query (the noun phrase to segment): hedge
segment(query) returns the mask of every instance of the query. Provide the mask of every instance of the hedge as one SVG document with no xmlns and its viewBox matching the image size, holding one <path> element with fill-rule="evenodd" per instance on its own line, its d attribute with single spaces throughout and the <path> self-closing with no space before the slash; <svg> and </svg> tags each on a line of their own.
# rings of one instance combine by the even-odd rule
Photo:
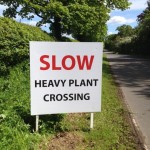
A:
<svg viewBox="0 0 150 150">
<path fill-rule="evenodd" d="M 19 63 L 28 58 L 29 58 L 29 41 L 54 41 L 54 39 L 49 35 L 45 32 L 40 29 L 40 28 L 17 22 L 12 19 L 3 17 L 0 17 L 0 67 L 0 74 L 6 74 L 8 71 L 9 67 L 11 67 Z"/>
</svg>

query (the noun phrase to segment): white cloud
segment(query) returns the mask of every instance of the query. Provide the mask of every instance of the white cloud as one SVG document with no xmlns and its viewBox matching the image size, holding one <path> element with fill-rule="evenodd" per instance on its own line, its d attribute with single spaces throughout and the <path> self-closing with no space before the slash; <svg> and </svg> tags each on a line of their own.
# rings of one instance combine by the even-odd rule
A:
<svg viewBox="0 0 150 150">
<path fill-rule="evenodd" d="M 62 35 L 68 38 L 73 39 L 74 39 L 70 33 L 70 35 L 66 34 L 64 34 Z"/>
<path fill-rule="evenodd" d="M 3 11 L 0 10 L 0 15 L 2 18 L 3 14 Z"/>
<path fill-rule="evenodd" d="M 117 34 L 119 32 L 115 30 L 116 31 L 111 31 L 107 32 L 108 35 Z"/>
<path fill-rule="evenodd" d="M 9 7 L 2 5 L 0 5 L 0 16 L 3 16 L 3 10 L 4 10 Z"/>
<path fill-rule="evenodd" d="M 136 20 L 134 19 L 126 19 L 125 17 L 119 16 L 115 16 L 111 17 L 109 21 L 106 23 L 110 24 L 112 23 L 119 24 L 128 24 L 136 22 Z"/>
<path fill-rule="evenodd" d="M 43 24 L 41 27 L 41 29 L 49 33 L 50 33 L 50 29 L 49 28 L 50 24 L 46 23 L 47 24 Z"/>
<path fill-rule="evenodd" d="M 0 10 L 3 10 L 9 7 L 2 5 L 1 5 L 0 6 Z"/>
<path fill-rule="evenodd" d="M 131 0 L 129 1 L 133 4 L 130 6 L 130 10 L 144 10 L 147 6 L 147 0 Z"/>
<path fill-rule="evenodd" d="M 45 28 L 49 27 L 49 23 L 45 23 L 47 24 L 43 24 L 42 27 L 47 27 Z"/>
<path fill-rule="evenodd" d="M 22 19 L 20 16 L 16 15 L 16 18 L 13 18 L 17 21 L 21 21 Z"/>
<path fill-rule="evenodd" d="M 108 36 L 109 35 L 113 34 L 113 32 L 108 32 Z"/>
<path fill-rule="evenodd" d="M 37 22 L 38 21 L 23 21 L 22 23 L 28 24 L 34 26 L 36 26 Z"/>
</svg>

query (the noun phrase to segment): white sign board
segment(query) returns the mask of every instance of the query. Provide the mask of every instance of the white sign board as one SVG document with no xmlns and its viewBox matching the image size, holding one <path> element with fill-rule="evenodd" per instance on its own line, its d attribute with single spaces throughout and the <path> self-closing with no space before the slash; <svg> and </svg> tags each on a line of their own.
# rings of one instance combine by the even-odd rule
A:
<svg viewBox="0 0 150 150">
<path fill-rule="evenodd" d="M 101 110 L 101 94 L 102 64 L 102 51 L 103 47 L 102 43 L 94 42 L 87 42 L 83 43 L 79 42 L 30 42 L 30 65 L 31 99 L 31 115 L 53 114 L 60 113 L 90 112 L 97 112 Z"/>
</svg>

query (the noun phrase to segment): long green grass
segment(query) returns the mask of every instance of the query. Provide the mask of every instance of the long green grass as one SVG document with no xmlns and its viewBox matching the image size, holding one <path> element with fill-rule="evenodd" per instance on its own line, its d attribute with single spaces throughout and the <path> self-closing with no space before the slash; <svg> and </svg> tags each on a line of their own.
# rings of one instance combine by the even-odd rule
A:
<svg viewBox="0 0 150 150">
<path fill-rule="evenodd" d="M 125 107 L 123 105 L 122 98 L 119 92 L 119 90 L 116 84 L 115 84 L 113 76 L 112 76 L 108 61 L 107 61 L 106 57 L 104 57 L 103 64 L 103 68 L 102 89 L 102 111 L 99 113 L 95 113 L 94 118 L 94 129 L 90 130 L 89 131 L 90 121 L 90 114 L 77 114 L 72 116 L 68 115 L 68 120 L 66 115 L 66 117 L 63 125 L 68 129 L 65 130 L 71 131 L 75 131 L 79 134 L 80 134 L 83 139 L 84 142 L 78 143 L 78 145 L 76 149 L 97 150 L 129 150 L 133 150 L 137 148 L 138 146 L 134 132 L 127 118 L 127 111 Z"/>
<path fill-rule="evenodd" d="M 101 150 L 108 150 L 115 149 L 117 150 L 136 149 L 135 137 L 129 124 L 125 116 L 126 111 L 122 105 L 121 98 L 118 94 L 118 90 L 111 74 L 110 68 L 106 58 L 104 58 L 103 67 L 102 99 L 102 112 L 94 114 L 94 129 L 90 131 L 89 129 L 90 119 L 90 114 L 78 114 L 54 115 L 40 116 L 40 120 L 39 133 L 34 133 L 35 121 L 35 117 L 30 117 L 30 97 L 29 74 L 29 65 L 28 61 L 25 61 L 15 67 L 11 68 L 9 76 L 1 76 L 0 79 L 0 144 L 0 149 L 8 150 L 13 149 L 17 150 L 40 149 L 49 149 L 52 143 L 58 146 L 57 141 L 61 138 L 59 138 L 58 134 L 63 133 L 69 134 L 69 138 L 73 132 L 73 138 L 70 138 L 70 144 L 75 140 L 80 139 L 80 141 L 75 143 L 72 149 Z M 55 140 L 51 141 L 51 137 L 55 138 Z M 60 142 L 60 148 L 63 143 Z M 69 145 L 66 150 L 70 149 Z M 75 134 L 78 138 L 75 138 Z"/>
<path fill-rule="evenodd" d="M 122 102 L 122 98 L 120 95 L 118 88 L 115 83 L 111 73 L 111 71 L 107 60 L 105 56 L 104 58 L 103 65 L 103 70 L 102 91 L 102 110 L 100 113 L 96 113 L 95 115 L 95 119 L 94 128 L 91 132 L 87 133 L 84 133 L 86 138 L 88 142 L 93 140 L 94 144 L 92 148 L 92 149 L 97 150 L 108 150 L 113 149 L 117 150 L 136 149 L 137 144 L 136 143 L 135 136 L 129 123 L 126 114 L 126 107 L 125 109 Z"/>
</svg>

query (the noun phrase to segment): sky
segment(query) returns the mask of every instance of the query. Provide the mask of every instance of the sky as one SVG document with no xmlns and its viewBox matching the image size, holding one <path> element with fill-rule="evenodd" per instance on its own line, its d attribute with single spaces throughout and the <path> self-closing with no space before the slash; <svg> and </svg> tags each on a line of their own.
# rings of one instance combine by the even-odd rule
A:
<svg viewBox="0 0 150 150">
<path fill-rule="evenodd" d="M 124 11 L 119 10 L 115 10 L 111 11 L 110 16 L 110 18 L 108 22 L 107 21 L 108 30 L 108 34 L 112 34 L 117 33 L 116 29 L 117 27 L 122 25 L 124 24 L 131 25 L 133 27 L 137 26 L 137 20 L 136 22 L 137 17 L 147 6 L 147 0 L 128 0 L 133 4 L 129 7 L 131 8 Z M 16 19 L 16 21 L 21 22 L 35 26 L 37 22 L 39 19 L 40 18 L 36 17 L 32 20 L 30 21 L 26 19 L 20 20 L 22 19 L 18 16 Z M 6 10 L 6 6 L 0 5 L 0 16 L 2 16 L 2 13 L 5 8 Z M 46 25 L 42 26 L 42 29 L 48 31 L 48 26 L 49 28 L 48 24 L 44 24 Z"/>
<path fill-rule="evenodd" d="M 119 10 L 115 10 L 110 13 L 110 18 L 108 22 L 107 21 L 108 30 L 108 34 L 112 34 L 117 33 L 116 29 L 117 27 L 122 25 L 124 24 L 131 25 L 133 27 L 137 26 L 137 16 L 143 12 L 143 11 L 147 6 L 147 0 L 129 0 L 132 4 L 131 3 L 130 9 L 128 9 L 124 11 Z"/>
</svg>

